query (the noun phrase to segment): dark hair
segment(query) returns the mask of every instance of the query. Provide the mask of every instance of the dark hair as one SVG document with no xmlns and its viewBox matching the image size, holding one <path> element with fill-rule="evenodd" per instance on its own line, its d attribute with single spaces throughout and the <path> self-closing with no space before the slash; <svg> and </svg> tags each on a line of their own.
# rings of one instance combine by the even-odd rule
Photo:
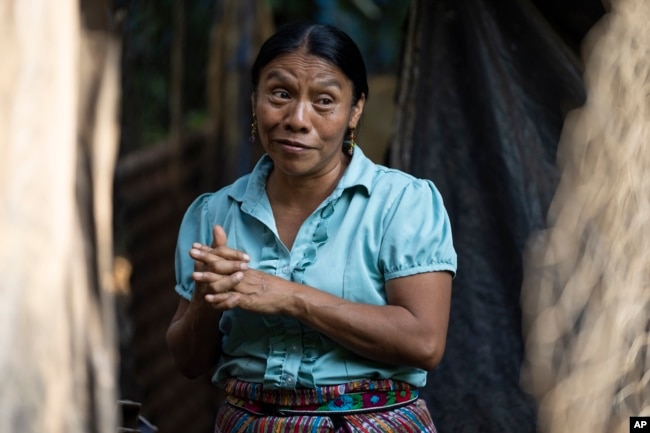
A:
<svg viewBox="0 0 650 433">
<path fill-rule="evenodd" d="M 353 105 L 359 100 L 362 94 L 368 99 L 368 87 L 365 63 L 358 47 L 348 35 L 335 27 L 329 25 L 305 23 L 294 23 L 283 26 L 262 45 L 252 68 L 252 78 L 253 90 L 256 91 L 258 86 L 260 73 L 264 66 L 280 55 L 291 53 L 303 48 L 310 54 L 322 58 L 338 68 L 351 80 L 353 87 Z"/>
</svg>

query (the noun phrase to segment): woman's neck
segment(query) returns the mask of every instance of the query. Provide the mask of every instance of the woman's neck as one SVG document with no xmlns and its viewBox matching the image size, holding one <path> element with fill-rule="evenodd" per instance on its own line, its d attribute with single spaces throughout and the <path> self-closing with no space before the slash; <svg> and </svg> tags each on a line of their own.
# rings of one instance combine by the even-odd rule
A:
<svg viewBox="0 0 650 433">
<path fill-rule="evenodd" d="M 272 205 L 276 205 L 285 208 L 300 209 L 311 212 L 326 198 L 333 192 L 350 162 L 345 159 L 342 164 L 333 170 L 317 177 L 306 178 L 293 176 L 289 176 L 275 169 L 272 170 L 267 181 L 267 194 Z"/>
</svg>

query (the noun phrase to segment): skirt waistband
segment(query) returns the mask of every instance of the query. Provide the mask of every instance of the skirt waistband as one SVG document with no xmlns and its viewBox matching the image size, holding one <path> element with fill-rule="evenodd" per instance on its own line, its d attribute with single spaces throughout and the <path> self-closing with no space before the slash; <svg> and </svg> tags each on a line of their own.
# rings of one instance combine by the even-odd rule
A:
<svg viewBox="0 0 650 433">
<path fill-rule="evenodd" d="M 314 389 L 279 390 L 263 390 L 262 385 L 238 380 L 231 378 L 225 382 L 223 388 L 226 394 L 226 402 L 233 406 L 241 408 L 253 413 L 280 416 L 285 415 L 340 413 L 358 413 L 387 410 L 407 405 L 418 399 L 418 390 L 410 385 L 403 382 L 391 380 L 366 380 L 337 385 L 318 387 Z"/>
</svg>

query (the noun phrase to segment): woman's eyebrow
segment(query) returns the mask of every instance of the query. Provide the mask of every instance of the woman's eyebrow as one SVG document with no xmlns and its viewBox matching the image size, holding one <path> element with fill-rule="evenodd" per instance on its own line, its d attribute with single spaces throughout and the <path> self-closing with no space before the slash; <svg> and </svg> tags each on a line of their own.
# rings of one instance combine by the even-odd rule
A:
<svg viewBox="0 0 650 433">
<path fill-rule="evenodd" d="M 325 87 L 336 87 L 340 89 L 342 89 L 342 85 L 339 80 L 338 80 L 334 78 L 326 78 L 320 79 L 316 78 L 314 81 L 318 86 Z"/>
<path fill-rule="evenodd" d="M 280 81 L 286 82 L 291 80 L 291 76 L 279 70 L 270 70 L 267 75 L 267 79 L 277 79 Z"/>
<path fill-rule="evenodd" d="M 313 78 L 313 83 L 320 87 L 335 87 L 339 89 L 343 88 L 341 81 L 335 78 L 325 77 L 320 78 L 317 76 Z M 284 82 L 288 82 L 293 81 L 293 76 L 283 71 L 273 69 L 275 70 L 270 70 L 266 76 L 267 80 L 277 79 L 279 81 Z"/>
</svg>

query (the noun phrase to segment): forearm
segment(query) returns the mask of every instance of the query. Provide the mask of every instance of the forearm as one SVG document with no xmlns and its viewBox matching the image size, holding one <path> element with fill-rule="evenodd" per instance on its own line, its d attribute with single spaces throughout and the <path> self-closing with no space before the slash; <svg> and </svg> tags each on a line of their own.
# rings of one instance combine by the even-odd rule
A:
<svg viewBox="0 0 650 433">
<path fill-rule="evenodd" d="M 316 329 L 344 347 L 362 356 L 377 361 L 392 364 L 410 365 L 427 370 L 432 369 L 440 360 L 444 351 L 446 335 L 446 325 L 443 330 L 428 326 L 430 322 L 421 318 L 403 306 L 395 305 L 378 306 L 351 302 L 312 288 L 297 285 L 292 288 L 293 301 L 287 304 L 287 314 Z"/>
<path fill-rule="evenodd" d="M 220 286 L 205 298 L 214 305 L 220 305 L 222 309 L 240 308 L 260 314 L 281 315 L 293 317 L 315 329 L 353 352 L 373 360 L 393 364 L 413 366 L 428 370 L 436 366 L 444 351 L 449 314 L 451 291 L 451 274 L 447 272 L 424 272 L 385 281 L 385 289 L 387 305 L 379 306 L 348 301 L 312 287 L 297 283 L 257 270 L 239 266 L 236 261 L 225 260 L 208 249 L 203 248 L 193 256 L 207 263 L 231 263 L 230 272 L 240 269 L 223 279 L 223 269 L 217 272 L 218 276 L 208 272 L 194 273 L 193 277 L 196 283 Z"/>
<path fill-rule="evenodd" d="M 215 310 L 207 304 L 193 299 L 190 303 L 182 299 L 178 310 L 167 331 L 166 340 L 176 366 L 186 377 L 195 378 L 206 373 L 216 365 L 220 351 L 220 341 L 219 322 L 221 313 Z"/>
</svg>

